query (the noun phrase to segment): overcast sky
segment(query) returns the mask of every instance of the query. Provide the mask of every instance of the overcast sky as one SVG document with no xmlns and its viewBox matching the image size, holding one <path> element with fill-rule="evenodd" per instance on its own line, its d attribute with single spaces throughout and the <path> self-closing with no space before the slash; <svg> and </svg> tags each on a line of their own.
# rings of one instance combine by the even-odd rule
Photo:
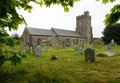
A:
<svg viewBox="0 0 120 83">
<path fill-rule="evenodd" d="M 23 15 L 29 27 L 41 28 L 46 29 L 57 28 L 69 30 L 75 30 L 76 24 L 76 16 L 81 15 L 86 11 L 89 11 L 90 16 L 91 14 L 91 20 L 92 18 L 91 22 L 93 30 L 93 36 L 96 37 L 101 37 L 102 35 L 102 33 L 101 33 L 104 29 L 104 24 L 103 22 L 106 14 L 109 13 L 110 9 L 116 4 L 119 4 L 120 2 L 120 0 L 116 0 L 116 2 L 107 4 L 105 5 L 100 2 L 96 2 L 96 0 L 80 0 L 79 2 L 75 3 L 73 8 L 70 8 L 70 11 L 68 13 L 64 12 L 64 10 L 61 6 L 55 5 L 54 5 L 49 8 L 44 7 L 46 6 L 40 7 L 39 6 L 32 3 L 33 7 L 32 13 L 29 13 L 22 10 L 19 11 L 19 14 Z M 16 32 L 20 34 L 21 35 L 24 29 L 25 25 L 23 25 L 19 27 L 18 31 L 16 31 L 12 32 L 12 33 Z"/>
</svg>

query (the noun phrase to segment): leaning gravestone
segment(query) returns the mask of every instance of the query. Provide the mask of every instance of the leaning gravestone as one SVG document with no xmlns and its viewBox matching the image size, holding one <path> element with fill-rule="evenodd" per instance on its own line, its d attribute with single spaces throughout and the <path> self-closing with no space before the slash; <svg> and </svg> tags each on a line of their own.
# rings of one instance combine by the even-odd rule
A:
<svg viewBox="0 0 120 83">
<path fill-rule="evenodd" d="M 82 54 L 82 48 L 80 46 L 78 49 L 78 53 L 79 55 Z"/>
<path fill-rule="evenodd" d="M 85 61 L 90 62 L 95 62 L 95 57 L 94 50 L 91 48 L 87 48 L 85 51 Z"/>
<path fill-rule="evenodd" d="M 35 55 L 37 56 L 41 56 L 41 49 L 39 45 L 38 44 L 35 48 Z"/>
<path fill-rule="evenodd" d="M 110 42 L 107 46 L 107 50 L 112 50 L 112 44 Z"/>
</svg>

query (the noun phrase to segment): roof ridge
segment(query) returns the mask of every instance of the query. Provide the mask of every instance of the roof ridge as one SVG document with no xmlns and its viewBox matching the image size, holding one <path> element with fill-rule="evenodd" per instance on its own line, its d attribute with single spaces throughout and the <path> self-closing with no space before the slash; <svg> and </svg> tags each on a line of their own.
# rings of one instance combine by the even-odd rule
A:
<svg viewBox="0 0 120 83">
<path fill-rule="evenodd" d="M 75 32 L 73 30 L 63 29 L 56 28 L 52 28 L 50 29 L 62 30 L 68 31 L 72 31 Z"/>
<path fill-rule="evenodd" d="M 28 28 L 37 29 L 41 30 L 39 29 L 46 30 L 51 30 L 49 29 L 40 28 L 34 27 L 25 27 Z"/>
</svg>

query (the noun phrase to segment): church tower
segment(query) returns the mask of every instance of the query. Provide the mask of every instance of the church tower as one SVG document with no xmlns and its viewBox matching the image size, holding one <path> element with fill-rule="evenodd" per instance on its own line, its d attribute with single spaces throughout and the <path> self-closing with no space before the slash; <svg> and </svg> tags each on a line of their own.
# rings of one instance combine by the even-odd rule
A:
<svg viewBox="0 0 120 83">
<path fill-rule="evenodd" d="M 92 41 L 93 36 L 92 32 L 91 21 L 91 16 L 90 16 L 88 11 L 87 11 L 85 12 L 84 13 L 84 14 L 80 16 L 77 16 L 76 19 L 76 32 L 80 33 L 82 36 L 87 38 L 87 43 L 91 43 Z"/>
</svg>

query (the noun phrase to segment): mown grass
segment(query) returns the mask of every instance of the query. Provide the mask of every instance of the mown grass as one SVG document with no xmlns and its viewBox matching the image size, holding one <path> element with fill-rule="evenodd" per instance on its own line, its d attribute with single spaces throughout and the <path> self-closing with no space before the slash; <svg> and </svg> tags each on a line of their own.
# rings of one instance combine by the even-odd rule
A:
<svg viewBox="0 0 120 83">
<path fill-rule="evenodd" d="M 120 57 L 119 53 L 118 56 L 106 57 L 97 57 L 96 55 L 96 62 L 94 63 L 90 63 L 85 61 L 84 58 L 84 53 L 80 55 L 78 55 L 76 50 L 73 48 L 68 47 L 64 48 L 61 48 L 49 47 L 47 53 L 43 48 L 42 55 L 43 56 L 38 57 L 33 55 L 32 53 L 28 54 L 26 59 L 23 59 L 23 63 L 19 65 L 15 66 L 11 66 L 10 62 L 6 62 L 0 69 L 0 83 L 119 83 L 120 81 Z M 107 51 L 105 46 L 100 46 L 102 47 L 98 47 L 94 48 L 96 54 L 98 52 L 103 52 Z M 120 50 L 120 46 L 116 46 L 110 51 L 114 51 L 120 53 L 119 50 Z M 51 60 L 51 55 L 55 55 L 58 56 L 58 60 Z M 86 46 L 84 46 L 83 51 L 88 47 Z"/>
</svg>

